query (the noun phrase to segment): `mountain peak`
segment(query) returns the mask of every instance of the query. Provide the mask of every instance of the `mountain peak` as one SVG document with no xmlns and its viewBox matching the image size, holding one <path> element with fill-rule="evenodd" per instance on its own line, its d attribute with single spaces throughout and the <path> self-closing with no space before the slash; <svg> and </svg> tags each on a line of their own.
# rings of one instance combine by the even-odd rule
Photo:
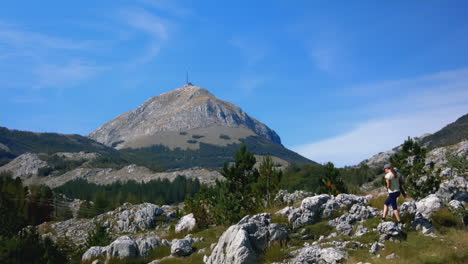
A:
<svg viewBox="0 0 468 264">
<path fill-rule="evenodd" d="M 174 135 L 178 135 L 183 131 L 197 131 L 196 135 L 211 136 L 215 142 L 226 133 L 231 137 L 238 139 L 256 135 L 264 137 L 277 144 L 282 144 L 279 136 L 272 130 L 260 122 L 246 114 L 242 109 L 235 105 L 217 98 L 211 93 L 207 89 L 187 83 L 186 85 L 168 92 L 153 97 L 149 99 L 136 109 L 123 114 L 105 124 L 87 136 L 106 145 L 121 148 L 138 146 L 142 147 L 157 144 L 168 144 L 174 147 L 184 147 L 188 141 L 180 139 L 174 139 Z M 174 141 L 182 142 L 184 144 L 175 144 Z M 236 141 L 231 142 L 223 141 L 225 143 L 235 143 Z M 199 142 L 212 143 L 202 140 Z"/>
</svg>

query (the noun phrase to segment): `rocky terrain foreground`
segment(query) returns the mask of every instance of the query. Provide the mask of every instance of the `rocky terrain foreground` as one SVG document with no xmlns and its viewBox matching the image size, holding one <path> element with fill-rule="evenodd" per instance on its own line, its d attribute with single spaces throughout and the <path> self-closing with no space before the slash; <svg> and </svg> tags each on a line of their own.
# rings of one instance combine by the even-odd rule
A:
<svg viewBox="0 0 468 264">
<path fill-rule="evenodd" d="M 334 196 L 326 194 L 314 195 L 310 193 L 299 191 L 292 193 L 280 191 L 275 198 L 283 207 L 270 208 L 269 212 L 246 216 L 236 224 L 228 227 L 216 226 L 203 230 L 196 229 L 196 221 L 191 214 L 178 218 L 176 206 L 159 206 L 148 203 L 137 205 L 126 204 L 110 212 L 99 215 L 91 219 L 73 219 L 62 222 L 46 223 L 39 226 L 40 233 L 55 240 L 67 240 L 78 246 L 84 244 L 90 232 L 98 225 L 105 227 L 113 239 L 109 245 L 88 248 L 82 256 L 82 263 L 120 263 L 119 261 L 132 260 L 136 263 L 204 263 L 208 264 L 223 263 L 235 264 L 246 263 L 357 263 L 362 260 L 368 263 L 384 263 L 393 259 L 405 258 L 403 249 L 398 250 L 398 245 L 407 245 L 412 249 L 414 239 L 438 244 L 447 239 L 447 230 L 438 230 L 438 220 L 443 213 L 452 212 L 455 216 L 459 212 L 465 212 L 468 200 L 468 182 L 466 177 L 452 177 L 444 182 L 437 192 L 417 201 L 408 200 L 400 204 L 400 212 L 404 223 L 398 224 L 389 217 L 385 221 L 381 220 L 381 205 L 385 196 L 372 195 L 362 196 L 347 194 L 341 194 Z M 467 245 L 466 237 L 448 244 L 454 252 L 464 251 L 464 257 L 468 256 L 466 250 Z M 466 235 L 466 230 L 462 229 L 456 232 Z"/>
</svg>

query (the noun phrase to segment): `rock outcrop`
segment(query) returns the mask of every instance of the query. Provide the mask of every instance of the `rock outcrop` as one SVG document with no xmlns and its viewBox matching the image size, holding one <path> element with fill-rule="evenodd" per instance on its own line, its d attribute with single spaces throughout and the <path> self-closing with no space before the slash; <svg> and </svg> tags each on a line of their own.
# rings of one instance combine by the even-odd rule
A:
<svg viewBox="0 0 468 264">
<path fill-rule="evenodd" d="M 285 240 L 288 234 L 286 230 L 282 229 L 279 225 L 271 225 L 271 215 L 266 213 L 253 216 L 246 216 L 235 225 L 230 226 L 227 231 L 224 232 L 213 249 L 212 253 L 209 257 L 205 257 L 204 262 L 208 264 L 252 264 L 258 262 L 262 253 L 269 244 L 275 241 Z"/>
<path fill-rule="evenodd" d="M 354 224 L 358 221 L 360 221 L 375 217 L 378 213 L 378 209 L 369 206 L 365 206 L 360 204 L 354 204 L 348 212 L 337 218 L 329 221 L 330 225 L 335 227 L 341 233 L 350 236 L 354 228 Z"/>
<path fill-rule="evenodd" d="M 136 205 L 126 203 L 112 211 L 99 215 L 91 219 L 72 219 L 60 222 L 44 223 L 38 226 L 40 233 L 56 241 L 58 238 L 68 240 L 76 245 L 83 245 L 88 237 L 88 233 L 93 230 L 98 225 L 104 226 L 112 237 L 117 237 L 122 234 L 133 233 L 144 231 L 148 231 L 159 226 L 165 226 L 175 219 L 174 212 L 176 208 L 167 206 L 163 208 L 153 204 L 147 203 Z"/>
<path fill-rule="evenodd" d="M 292 193 L 290 193 L 286 190 L 279 190 L 275 197 L 275 201 L 279 201 L 279 202 L 287 204 L 291 204 L 300 200 L 304 199 L 306 197 L 314 195 L 310 192 L 309 192 L 298 190 Z"/>
<path fill-rule="evenodd" d="M 102 185 L 106 185 L 118 182 L 126 182 L 132 180 L 139 182 L 148 182 L 152 180 L 165 179 L 172 181 L 178 176 L 185 176 L 185 177 L 193 180 L 198 179 L 202 184 L 213 185 L 216 180 L 224 180 L 224 178 L 218 171 L 201 168 L 194 168 L 182 170 L 166 172 L 154 172 L 145 167 L 139 166 L 132 164 L 121 169 L 103 168 L 96 168 L 80 167 L 57 176 L 36 177 L 28 178 L 22 174 L 24 171 L 11 170 L 14 171 L 23 178 L 26 184 L 44 184 L 50 187 L 54 188 L 62 185 L 69 181 L 77 179 L 82 179 L 95 184 Z M 10 163 L 0 168 L 8 167 Z M 47 166 L 46 162 L 43 167 Z"/>
<path fill-rule="evenodd" d="M 137 239 L 135 239 L 129 236 L 121 236 L 114 240 L 110 245 L 102 247 L 95 246 L 90 248 L 84 253 L 82 257 L 82 261 L 85 262 L 94 260 L 98 258 L 103 258 L 107 260 L 114 259 L 127 259 L 144 258 L 148 256 L 151 251 L 160 247 L 171 245 L 167 240 L 162 240 L 158 237 L 151 233 L 148 236 Z"/>
<path fill-rule="evenodd" d="M 17 157 L 13 160 L 0 168 L 0 172 L 3 171 L 11 171 L 14 178 L 19 177 L 23 180 L 23 179 L 27 179 L 38 175 L 39 168 L 40 169 L 48 166 L 47 162 L 44 161 L 39 158 L 38 154 L 32 153 L 27 153 L 21 155 Z"/>
<path fill-rule="evenodd" d="M 300 227 L 313 224 L 324 218 L 330 217 L 341 208 L 345 208 L 355 204 L 363 205 L 368 202 L 368 198 L 349 194 L 340 194 L 335 197 L 327 194 L 320 194 L 322 195 L 317 195 L 303 199 L 300 208 L 288 207 L 283 209 L 278 212 L 280 214 L 287 215 L 289 221 L 292 225 L 294 229 L 300 228 Z"/>
</svg>

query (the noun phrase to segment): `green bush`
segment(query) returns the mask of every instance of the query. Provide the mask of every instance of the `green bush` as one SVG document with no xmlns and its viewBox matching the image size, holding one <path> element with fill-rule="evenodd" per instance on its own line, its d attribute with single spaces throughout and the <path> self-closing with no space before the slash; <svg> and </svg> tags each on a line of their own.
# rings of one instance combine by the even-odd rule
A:
<svg viewBox="0 0 468 264">
<path fill-rule="evenodd" d="M 436 229 L 437 230 L 442 233 L 446 233 L 447 232 L 449 228 L 453 228 L 462 229 L 464 226 L 462 221 L 460 217 L 452 212 L 448 209 L 446 208 L 442 208 L 434 213 L 431 217 L 432 222 Z"/>
</svg>

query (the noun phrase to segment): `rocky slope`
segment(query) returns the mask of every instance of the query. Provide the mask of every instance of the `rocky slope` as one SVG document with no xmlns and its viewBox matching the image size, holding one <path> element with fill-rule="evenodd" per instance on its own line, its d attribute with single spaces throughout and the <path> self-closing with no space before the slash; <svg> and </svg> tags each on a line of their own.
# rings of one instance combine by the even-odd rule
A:
<svg viewBox="0 0 468 264">
<path fill-rule="evenodd" d="M 90 167 L 85 163 L 79 167 L 59 175 L 42 176 L 38 176 L 39 169 L 49 167 L 48 163 L 40 158 L 38 154 L 32 153 L 26 153 L 18 157 L 9 163 L 0 168 L 0 172 L 4 171 L 9 171 L 13 173 L 13 177 L 19 177 L 26 185 L 35 184 L 43 184 L 53 188 L 64 184 L 69 181 L 77 179 L 83 179 L 91 183 L 102 185 L 111 184 L 115 182 L 125 182 L 131 180 L 138 182 L 147 182 L 158 179 L 168 179 L 172 182 L 179 174 L 192 179 L 197 178 L 201 183 L 211 185 L 217 180 L 223 180 L 222 176 L 218 171 L 201 168 L 195 168 L 166 172 L 154 172 L 147 168 L 133 164 L 126 166 L 121 169 L 105 168 L 94 168 Z M 66 153 L 63 152 L 54 154 L 66 160 L 92 160 L 100 155 L 96 153 L 86 153 L 82 152 L 76 153 Z"/>
<path fill-rule="evenodd" d="M 125 204 L 113 211 L 97 216 L 92 219 L 74 219 L 62 222 L 40 224 L 39 229 L 43 236 L 48 236 L 55 240 L 68 240 L 77 245 L 83 244 L 91 230 L 97 225 L 103 225 L 114 239 L 109 245 L 88 248 L 81 258 L 88 263 L 95 260 L 106 261 L 117 259 L 124 261 L 140 259 L 148 263 L 184 263 L 189 261 L 188 256 L 195 255 L 190 258 L 191 263 L 243 264 L 272 263 L 264 259 L 273 249 L 283 253 L 275 255 L 276 263 L 358 263 L 349 261 L 359 252 L 358 256 L 372 262 L 400 258 L 399 251 L 391 253 L 385 249 L 393 243 L 406 243 L 408 235 L 420 234 L 438 240 L 444 240 L 433 223 L 433 216 L 440 210 L 466 211 L 468 199 L 468 182 L 464 177 L 448 178 L 438 192 L 416 201 L 409 200 L 400 205 L 400 212 L 406 224 L 398 224 L 388 219 L 384 221 L 379 220 L 382 213 L 381 208 L 375 208 L 368 202 L 376 197 L 345 194 L 335 196 L 324 194 L 302 198 L 305 192 L 297 192 L 293 194 L 283 191 L 278 194 L 279 198 L 295 204 L 300 201 L 300 207 L 287 206 L 272 215 L 268 213 L 246 216 L 237 223 L 218 232 L 219 227 L 213 227 L 191 235 L 184 235 L 194 228 L 195 220 L 192 215 L 186 215 L 179 221 L 175 214 L 175 207 L 165 206 L 160 207 L 149 203 L 138 205 Z M 171 235 L 170 226 L 177 222 L 177 232 L 183 233 L 175 238 Z M 450 249 L 460 254 L 460 248 L 468 246 L 457 242 Z M 211 233 L 219 233 L 215 237 L 208 237 Z M 312 229 L 319 225 L 322 229 Z"/>
<path fill-rule="evenodd" d="M 158 142 L 157 136 L 169 138 L 166 132 L 173 132 L 174 136 L 182 132 L 200 129 L 207 131 L 211 128 L 216 131 L 222 128 L 235 128 L 244 138 L 250 133 L 261 136 L 281 145 L 280 137 L 272 130 L 265 125 L 248 115 L 237 106 L 231 103 L 218 99 L 207 90 L 198 86 L 186 85 L 177 89 L 151 98 L 136 109 L 123 114 L 100 127 L 87 136 L 108 146 L 123 148 L 136 144 L 141 147 L 163 142 Z M 218 139 L 222 131 L 213 137 Z M 203 136 L 207 137 L 210 132 L 206 132 Z"/>
</svg>

